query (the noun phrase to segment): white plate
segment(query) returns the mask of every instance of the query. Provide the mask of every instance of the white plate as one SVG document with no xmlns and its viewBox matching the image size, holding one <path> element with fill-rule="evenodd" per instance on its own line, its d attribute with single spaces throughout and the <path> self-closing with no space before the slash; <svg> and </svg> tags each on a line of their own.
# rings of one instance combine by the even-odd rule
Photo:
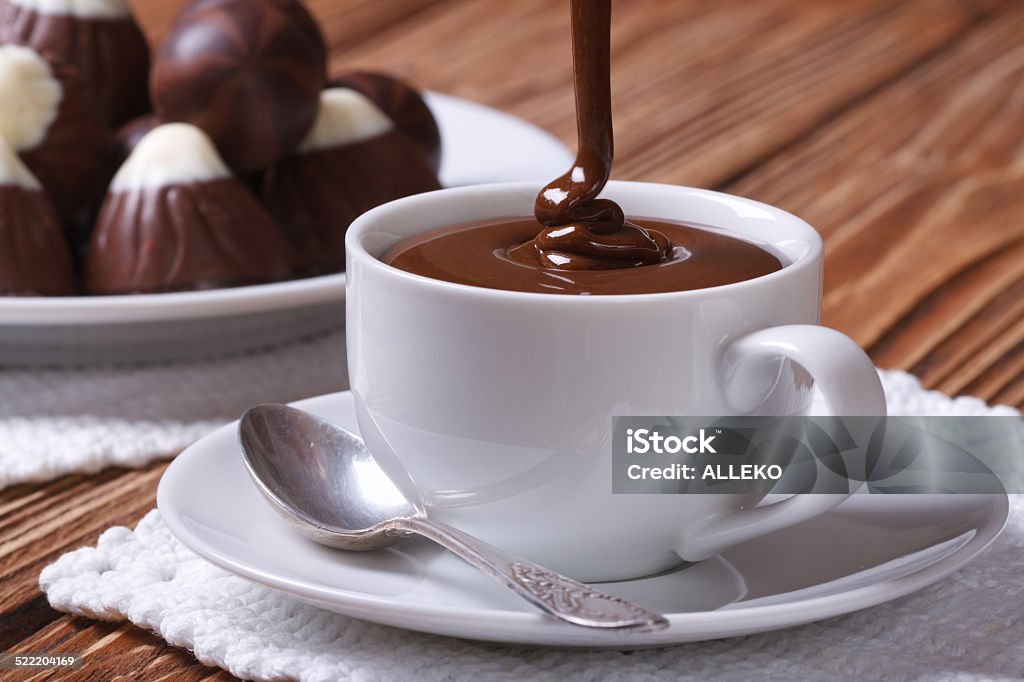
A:
<svg viewBox="0 0 1024 682">
<path fill-rule="evenodd" d="M 112 297 L 28 298 L 0 297 L 0 364 L 68 364 L 151 361 L 230 353 L 278 343 L 340 328 L 344 320 L 345 275 L 339 274 L 273 284 L 196 292 Z M 545 182 L 568 169 L 573 156 L 561 142 L 536 126 L 489 107 L 442 94 L 428 93 L 426 98 L 440 125 L 444 152 L 440 175 L 443 186 L 526 180 Z"/>
<path fill-rule="evenodd" d="M 299 537 L 262 499 L 246 474 L 236 442 L 236 425 L 230 425 L 195 444 L 173 462 L 159 483 L 158 506 L 166 525 L 186 546 L 226 570 L 329 610 L 386 625 L 464 638 L 520 644 L 622 648 L 646 647 L 726 637 L 797 625 L 854 611 L 905 595 L 940 580 L 967 563 L 995 539 L 1008 517 L 1007 496 L 929 495 L 856 496 L 823 517 L 744 544 L 713 559 L 660 577 L 603 585 L 603 589 L 666 613 L 672 625 L 663 632 L 640 634 L 595 632 L 561 624 L 545 617 L 449 553 L 425 541 L 410 540 L 391 549 L 372 553 L 346 553 L 325 548 Z M 301 402 L 296 405 L 356 431 L 352 395 L 346 391 Z"/>
</svg>

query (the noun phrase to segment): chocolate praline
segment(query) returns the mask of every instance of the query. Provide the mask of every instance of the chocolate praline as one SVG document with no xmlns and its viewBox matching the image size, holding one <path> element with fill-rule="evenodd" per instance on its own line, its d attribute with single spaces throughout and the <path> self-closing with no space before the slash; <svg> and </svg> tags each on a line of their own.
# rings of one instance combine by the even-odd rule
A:
<svg viewBox="0 0 1024 682">
<path fill-rule="evenodd" d="M 17 153 L 50 195 L 61 219 L 68 219 L 87 202 L 102 174 L 103 157 L 109 138 L 109 132 L 75 66 L 45 56 L 28 47 L 15 45 L 0 46 L 0 102 L 17 102 L 18 106 L 7 107 L 0 105 L 0 133 Z"/>
<path fill-rule="evenodd" d="M 111 139 L 107 152 L 107 163 L 110 171 L 107 177 L 112 179 L 116 172 L 128 158 L 142 139 L 155 128 L 162 124 L 161 118 L 154 114 L 147 114 L 129 121 L 117 129 Z"/>
<path fill-rule="evenodd" d="M 301 276 L 341 271 L 345 265 L 344 235 L 351 221 L 369 209 L 395 199 L 440 188 L 436 174 L 427 162 L 422 150 L 397 128 L 390 118 L 367 97 L 352 89 L 338 88 L 324 91 L 316 126 L 297 152 L 266 170 L 261 198 L 281 226 L 288 240 L 294 271 Z"/>
<path fill-rule="evenodd" d="M 93 228 L 103 203 L 108 186 L 121 165 L 125 162 L 140 140 L 149 132 L 162 123 L 155 114 L 146 114 L 130 121 L 119 128 L 111 138 L 104 154 L 103 170 L 91 196 L 85 207 L 78 211 L 70 221 L 65 221 L 65 228 L 68 235 L 74 252 L 80 257 L 84 257 Z"/>
<path fill-rule="evenodd" d="M 442 144 L 440 131 L 433 113 L 419 92 L 404 81 L 388 74 L 366 71 L 353 71 L 331 78 L 328 82 L 329 88 L 342 87 L 354 89 L 367 97 L 383 111 L 392 121 L 397 129 L 406 135 L 422 150 L 435 173 L 439 171 L 442 153 Z"/>
<path fill-rule="evenodd" d="M 114 178 L 94 230 L 85 264 L 86 289 L 92 294 L 156 293 L 247 285 L 280 280 L 289 275 L 289 264 L 280 229 L 259 202 L 233 177 L 208 138 L 198 128 L 185 124 L 167 124 L 153 129 L 140 142 Z"/>
<path fill-rule="evenodd" d="M 157 112 L 163 120 L 191 123 L 210 135 L 227 164 L 239 171 L 259 170 L 284 157 L 302 141 L 315 122 L 319 95 L 326 81 L 326 45 L 315 21 L 298 0 L 198 0 L 187 7 L 175 23 L 157 55 L 151 77 L 151 94 Z"/>
<path fill-rule="evenodd" d="M 48 197 L 37 180 L 4 140 L 0 137 L 0 296 L 49 296 L 72 295 L 77 291 L 71 256 L 56 214 Z"/>
<path fill-rule="evenodd" d="M 90 93 L 95 99 L 105 123 L 114 126 L 150 110 L 148 84 L 150 57 L 148 44 L 133 16 L 127 0 L 0 0 L 0 42 L 26 45 L 56 60 L 75 65 Z"/>
</svg>

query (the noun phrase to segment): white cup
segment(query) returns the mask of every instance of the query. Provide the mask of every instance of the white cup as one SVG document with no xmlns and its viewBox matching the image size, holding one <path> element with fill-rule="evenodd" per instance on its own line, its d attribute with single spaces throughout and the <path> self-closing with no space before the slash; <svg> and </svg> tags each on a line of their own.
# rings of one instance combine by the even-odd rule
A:
<svg viewBox="0 0 1024 682">
<path fill-rule="evenodd" d="M 399 241 L 433 228 L 530 214 L 539 185 L 519 183 L 458 188 L 410 197 L 376 208 L 357 219 L 348 231 L 347 327 L 349 372 L 361 431 L 373 453 L 434 516 L 507 550 L 583 580 L 627 579 L 669 569 L 681 562 L 705 559 L 735 544 L 821 514 L 844 499 L 835 495 L 798 495 L 767 506 L 748 496 L 700 494 L 621 495 L 612 494 L 611 432 L 613 415 L 724 415 L 805 413 L 811 402 L 811 376 L 835 415 L 879 415 L 885 412 L 884 395 L 872 362 L 850 338 L 819 325 L 823 246 L 817 231 L 791 214 L 754 201 L 710 191 L 665 185 L 611 182 L 605 192 L 631 214 L 716 227 L 767 246 L 784 260 L 784 269 L 753 280 L 695 291 L 639 295 L 575 296 L 502 291 L 449 283 L 404 272 L 382 263 L 378 258 Z"/>
</svg>

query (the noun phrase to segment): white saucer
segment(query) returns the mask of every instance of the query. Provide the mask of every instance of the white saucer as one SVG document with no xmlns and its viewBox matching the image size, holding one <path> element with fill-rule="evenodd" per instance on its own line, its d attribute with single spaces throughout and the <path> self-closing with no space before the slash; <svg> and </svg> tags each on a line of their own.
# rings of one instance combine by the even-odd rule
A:
<svg viewBox="0 0 1024 682">
<path fill-rule="evenodd" d="M 835 510 L 810 522 L 743 544 L 714 559 L 659 577 L 602 585 L 604 589 L 665 613 L 672 624 L 666 631 L 641 634 L 594 632 L 549 620 L 475 570 L 431 543 L 412 540 L 380 553 L 346 553 L 322 547 L 298 536 L 265 502 L 246 475 L 236 441 L 236 423 L 201 440 L 178 457 L 163 476 L 158 489 L 158 507 L 167 526 L 186 546 L 226 570 L 329 610 L 386 625 L 463 638 L 529 645 L 625 648 L 646 647 L 742 635 L 801 624 L 876 605 L 930 585 L 966 564 L 996 538 L 1008 517 L 1007 496 L 929 495 L 855 496 Z M 302 401 L 296 405 L 356 431 L 352 394 L 343 392 Z"/>
<path fill-rule="evenodd" d="M 71 364 L 118 363 L 169 360 L 244 351 L 342 328 L 344 318 L 345 274 L 340 274 L 272 284 L 194 292 L 134 296 L 34 298 L 0 297 L 0 357 L 4 364 Z M 444 151 L 440 178 L 445 187 L 493 182 L 536 181 L 540 184 L 566 171 L 574 157 L 560 141 L 532 124 L 486 106 L 442 94 L 428 93 L 426 98 L 439 123 Z"/>
</svg>

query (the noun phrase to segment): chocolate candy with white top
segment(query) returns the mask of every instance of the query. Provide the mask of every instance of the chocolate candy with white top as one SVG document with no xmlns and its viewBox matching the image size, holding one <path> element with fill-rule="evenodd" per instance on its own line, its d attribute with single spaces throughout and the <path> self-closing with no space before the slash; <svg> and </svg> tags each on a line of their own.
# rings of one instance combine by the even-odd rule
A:
<svg viewBox="0 0 1024 682">
<path fill-rule="evenodd" d="M 0 137 L 0 296 L 54 296 L 75 294 L 76 288 L 71 256 L 54 209 L 42 186 L 7 143 Z"/>
<path fill-rule="evenodd" d="M 324 91 L 316 125 L 297 152 L 268 169 L 263 180 L 262 200 L 282 226 L 290 244 L 293 267 L 297 274 L 310 275 L 341 271 L 345 265 L 344 237 L 348 226 L 357 216 L 373 207 L 404 196 L 439 189 L 438 179 L 421 148 L 395 126 L 392 120 L 366 96 L 353 89 L 337 88 Z"/>
<path fill-rule="evenodd" d="M 0 43 L 14 43 L 31 47 L 49 60 L 75 65 L 89 93 L 93 96 L 105 123 L 115 126 L 149 110 L 148 80 L 150 60 L 149 47 L 133 16 L 127 0 L 0 0 Z"/>
<path fill-rule="evenodd" d="M 200 129 L 184 123 L 159 126 L 143 137 L 112 182 L 91 239 L 85 266 L 87 292 L 101 295 L 182 291 L 256 284 L 284 279 L 289 273 L 289 263 L 279 227 L 249 191 L 233 177 L 208 138 Z"/>
<path fill-rule="evenodd" d="M 128 158 L 142 139 L 151 131 L 163 123 L 156 114 L 146 114 L 130 121 L 116 130 L 109 145 L 107 153 L 107 163 L 110 171 L 107 177 L 112 179 L 116 172 Z"/>
<path fill-rule="evenodd" d="M 331 79 L 328 83 L 329 87 L 351 88 L 366 96 L 391 119 L 397 130 L 405 134 L 416 144 L 421 147 L 432 169 L 437 173 L 440 168 L 442 149 L 441 137 L 438 125 L 431 110 L 419 92 L 403 81 L 390 75 L 375 72 L 357 71 L 343 74 Z"/>
<path fill-rule="evenodd" d="M 47 191 L 62 219 L 70 218 L 89 198 L 102 172 L 103 157 L 109 138 L 109 131 L 101 119 L 87 90 L 83 85 L 74 66 L 60 62 L 52 64 L 32 48 L 14 45 L 0 46 L 0 103 L 16 102 L 19 106 L 0 106 L 0 134 L 21 158 Z"/>
<path fill-rule="evenodd" d="M 326 45 L 315 21 L 298 0 L 196 0 L 180 15 L 157 55 L 151 77 L 151 94 L 157 112 L 163 120 L 189 123 L 202 129 L 211 137 L 226 162 L 237 171 L 252 171 L 267 167 L 295 149 L 312 128 L 316 117 L 318 102 L 326 80 Z"/>
<path fill-rule="evenodd" d="M 81 256 L 85 254 L 95 221 L 99 213 L 111 180 L 142 138 L 154 128 L 161 124 L 159 118 L 153 114 L 146 114 L 130 121 L 119 128 L 112 137 L 105 152 L 102 173 L 86 206 L 74 216 L 71 221 L 66 221 L 65 226 L 74 252 Z"/>
</svg>

